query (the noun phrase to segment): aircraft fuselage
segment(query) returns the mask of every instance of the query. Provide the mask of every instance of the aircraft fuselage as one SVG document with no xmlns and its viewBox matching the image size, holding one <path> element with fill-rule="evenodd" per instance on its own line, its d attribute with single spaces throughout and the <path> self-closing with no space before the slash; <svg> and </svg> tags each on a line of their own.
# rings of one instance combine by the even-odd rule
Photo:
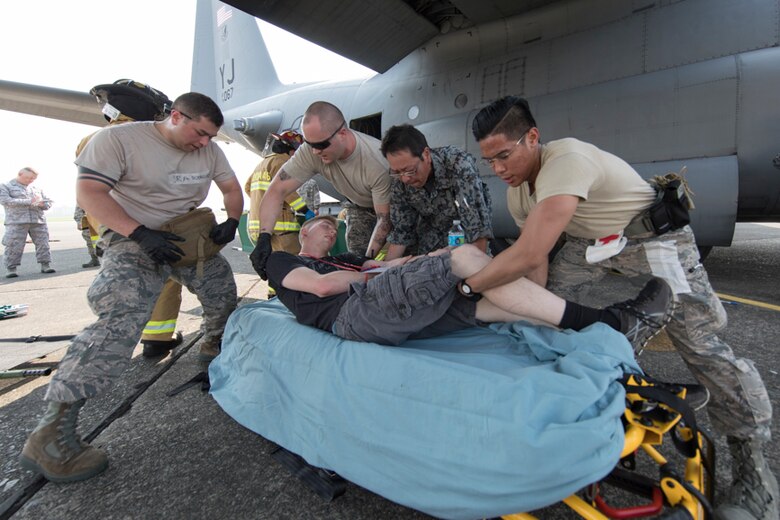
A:
<svg viewBox="0 0 780 520">
<path fill-rule="evenodd" d="M 268 132 L 300 125 L 300 118 L 309 103 L 324 98 L 340 107 L 354 128 L 380 136 L 391 125 L 410 122 L 425 133 L 432 147 L 448 144 L 463 147 L 478 157 L 480 152 L 470 132 L 471 121 L 480 107 L 504 95 L 521 95 L 529 100 L 544 141 L 573 136 L 592 143 L 629 161 L 645 178 L 686 166 L 696 205 L 692 223 L 701 245 L 729 245 L 736 220 L 780 220 L 780 73 L 780 50 L 777 46 L 778 1 L 689 0 L 632 10 L 632 4 L 592 0 L 558 3 L 531 13 L 477 26 L 436 37 L 384 73 L 363 81 L 315 83 L 298 87 L 284 87 L 258 101 L 233 106 L 223 98 L 241 85 L 243 61 L 235 46 L 215 61 L 222 89 L 215 94 L 223 102 L 227 122 L 224 133 L 232 139 L 259 150 Z M 496 234 L 515 237 L 517 231 L 505 210 L 504 186 L 487 167 L 481 167 L 493 194 Z M 255 132 L 234 132 L 229 121 L 255 117 Z"/>
</svg>

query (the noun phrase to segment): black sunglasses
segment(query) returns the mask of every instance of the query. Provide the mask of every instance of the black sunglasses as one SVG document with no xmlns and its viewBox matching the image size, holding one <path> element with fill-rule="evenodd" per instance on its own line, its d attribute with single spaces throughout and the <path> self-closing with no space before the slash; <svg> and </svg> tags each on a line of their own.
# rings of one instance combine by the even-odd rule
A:
<svg viewBox="0 0 780 520">
<path fill-rule="evenodd" d="M 346 121 L 343 121 L 339 127 L 326 139 L 322 141 L 316 142 L 311 142 L 305 139 L 303 141 L 313 148 L 319 150 L 323 150 L 327 148 L 331 145 L 331 140 L 344 126 Z"/>
</svg>

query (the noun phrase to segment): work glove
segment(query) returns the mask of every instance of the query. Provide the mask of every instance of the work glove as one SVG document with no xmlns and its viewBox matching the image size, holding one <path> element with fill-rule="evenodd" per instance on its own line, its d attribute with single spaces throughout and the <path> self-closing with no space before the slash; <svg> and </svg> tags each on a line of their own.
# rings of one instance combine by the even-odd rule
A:
<svg viewBox="0 0 780 520">
<path fill-rule="evenodd" d="M 258 237 L 256 245 L 250 256 L 250 260 L 254 269 L 263 281 L 267 281 L 266 265 L 268 258 L 272 252 L 271 241 L 271 234 L 267 233 L 261 233 Z"/>
<path fill-rule="evenodd" d="M 209 236 L 215 244 L 220 245 L 226 244 L 230 242 L 235 238 L 235 234 L 239 224 L 238 220 L 234 218 L 228 218 L 226 221 L 214 227 Z"/>
<path fill-rule="evenodd" d="M 138 243 L 144 251 L 147 254 L 156 262 L 160 264 L 177 262 L 185 253 L 181 249 L 169 241 L 175 241 L 184 242 L 183 238 L 173 233 L 149 229 L 143 225 L 139 225 L 128 237 Z"/>
</svg>

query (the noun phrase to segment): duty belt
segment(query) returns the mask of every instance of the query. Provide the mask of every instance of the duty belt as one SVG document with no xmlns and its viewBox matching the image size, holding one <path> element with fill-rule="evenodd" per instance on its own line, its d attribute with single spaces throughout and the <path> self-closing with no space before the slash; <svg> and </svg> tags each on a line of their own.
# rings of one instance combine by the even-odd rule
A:
<svg viewBox="0 0 780 520">
<path fill-rule="evenodd" d="M 644 210 L 633 218 L 629 224 L 624 228 L 624 235 L 628 238 L 650 232 L 656 233 L 650 218 L 649 210 Z"/>
</svg>

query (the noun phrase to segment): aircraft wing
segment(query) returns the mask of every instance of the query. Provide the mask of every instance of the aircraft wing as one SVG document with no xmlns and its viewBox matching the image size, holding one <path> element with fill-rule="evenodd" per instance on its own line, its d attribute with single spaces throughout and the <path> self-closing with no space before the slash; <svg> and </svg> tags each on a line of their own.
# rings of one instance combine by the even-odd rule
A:
<svg viewBox="0 0 780 520">
<path fill-rule="evenodd" d="M 106 121 L 101 112 L 95 98 L 87 93 L 8 81 L 0 80 L 0 109 L 10 111 L 23 113 L 66 121 L 102 127 L 106 125 Z"/>
<path fill-rule="evenodd" d="M 295 2 L 282 2 L 271 0 L 223 0 L 228 4 L 382 74 L 407 55 L 438 34 L 516 15 L 552 3 L 556 0 L 342 0 L 336 3 L 317 0 L 299 0 Z M 229 7 L 221 15 L 230 16 Z"/>
</svg>

